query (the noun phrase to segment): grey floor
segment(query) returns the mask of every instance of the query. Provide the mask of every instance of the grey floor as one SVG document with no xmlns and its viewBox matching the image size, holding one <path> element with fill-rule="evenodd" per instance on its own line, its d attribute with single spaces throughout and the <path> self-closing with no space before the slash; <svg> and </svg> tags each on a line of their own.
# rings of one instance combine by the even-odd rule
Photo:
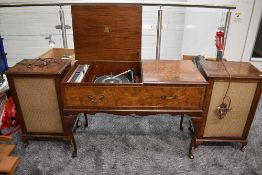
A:
<svg viewBox="0 0 262 175">
<path fill-rule="evenodd" d="M 155 115 L 143 117 L 135 116 L 119 116 L 99 113 L 93 116 L 89 116 L 89 128 L 80 127 L 76 132 L 75 136 L 78 148 L 78 157 L 71 159 L 71 149 L 62 141 L 31 141 L 28 147 L 24 148 L 19 138 L 20 134 L 18 132 L 15 136 L 14 142 L 17 143 L 17 148 L 14 154 L 21 156 L 21 163 L 16 172 L 17 175 L 77 175 L 122 174 L 146 174 L 150 175 L 161 174 L 180 174 L 184 175 L 189 174 L 195 175 L 202 174 L 206 175 L 211 174 L 226 174 L 235 175 L 262 174 L 262 102 L 260 102 L 248 139 L 248 146 L 245 153 L 239 150 L 240 145 L 236 143 L 228 144 L 206 144 L 194 150 L 195 160 L 190 160 L 187 155 L 190 142 L 190 133 L 186 128 L 183 132 L 179 130 L 179 118 L 168 115 Z M 188 117 L 184 123 L 188 125 Z"/>
</svg>

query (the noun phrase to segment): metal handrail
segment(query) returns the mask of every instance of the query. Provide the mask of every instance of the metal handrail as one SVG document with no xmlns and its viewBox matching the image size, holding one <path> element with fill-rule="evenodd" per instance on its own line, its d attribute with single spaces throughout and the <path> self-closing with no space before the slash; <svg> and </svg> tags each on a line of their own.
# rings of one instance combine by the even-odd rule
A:
<svg viewBox="0 0 262 175">
<path fill-rule="evenodd" d="M 137 5 L 158 6 L 170 6 L 187 7 L 191 7 L 210 8 L 231 9 L 236 9 L 236 6 L 232 4 L 213 4 L 185 2 L 177 2 L 169 0 L 70 0 L 60 0 L 52 1 L 48 0 L 44 1 L 36 1 L 28 2 L 28 0 L 27 1 L 11 2 L 0 2 L 0 8 L 3 7 L 15 7 L 36 6 L 56 6 L 77 5 L 96 5 L 100 4 L 117 5 Z"/>
</svg>

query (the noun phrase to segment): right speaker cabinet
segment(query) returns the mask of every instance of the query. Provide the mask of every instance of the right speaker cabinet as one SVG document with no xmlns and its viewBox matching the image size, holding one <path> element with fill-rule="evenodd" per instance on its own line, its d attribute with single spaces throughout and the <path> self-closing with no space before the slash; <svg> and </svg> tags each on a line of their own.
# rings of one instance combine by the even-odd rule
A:
<svg viewBox="0 0 262 175">
<path fill-rule="evenodd" d="M 201 128 L 198 129 L 196 135 L 196 146 L 203 142 L 240 142 L 242 145 L 241 149 L 244 149 L 247 142 L 247 138 L 257 107 L 261 93 L 261 72 L 249 63 L 243 62 L 235 62 L 225 61 L 221 62 L 211 61 L 205 61 L 200 64 L 198 68 L 208 81 L 209 84 L 206 93 L 203 111 L 203 116 Z M 221 105 L 224 101 L 225 108 L 221 109 Z"/>
</svg>

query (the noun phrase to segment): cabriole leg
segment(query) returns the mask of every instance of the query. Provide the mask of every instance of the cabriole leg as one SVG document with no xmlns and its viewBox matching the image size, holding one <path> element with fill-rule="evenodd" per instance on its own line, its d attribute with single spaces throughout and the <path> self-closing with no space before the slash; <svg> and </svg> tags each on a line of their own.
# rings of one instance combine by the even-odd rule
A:
<svg viewBox="0 0 262 175">
<path fill-rule="evenodd" d="M 193 153 L 192 152 L 195 142 L 195 138 L 194 136 L 191 140 L 190 146 L 189 149 L 189 154 L 188 155 L 190 159 L 194 159 Z"/>
<path fill-rule="evenodd" d="M 77 148 L 76 143 L 74 137 L 75 136 L 71 136 L 70 138 L 71 142 L 71 144 L 73 148 L 72 158 L 76 157 L 77 155 Z"/>
<path fill-rule="evenodd" d="M 84 113 L 85 121 L 85 125 L 83 126 L 88 127 L 88 121 L 87 114 Z"/>
<path fill-rule="evenodd" d="M 183 130 L 183 122 L 184 114 L 181 115 L 180 124 L 180 130 Z"/>
</svg>

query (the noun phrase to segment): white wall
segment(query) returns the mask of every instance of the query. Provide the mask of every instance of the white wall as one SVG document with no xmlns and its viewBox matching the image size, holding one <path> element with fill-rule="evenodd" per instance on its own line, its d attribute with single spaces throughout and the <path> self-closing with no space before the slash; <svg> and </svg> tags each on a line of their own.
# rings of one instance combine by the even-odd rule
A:
<svg viewBox="0 0 262 175">
<path fill-rule="evenodd" d="M 170 60 L 171 59 L 180 59 L 181 52 L 182 48 L 183 36 L 183 32 L 185 13 L 185 8 L 177 7 L 162 7 L 162 35 L 161 42 L 160 59 Z M 156 59 L 156 49 L 157 27 L 158 11 L 160 8 L 160 6 L 143 6 L 142 25 L 142 59 Z"/>
<path fill-rule="evenodd" d="M 19 61 L 23 59 L 27 59 L 34 58 L 38 56 L 49 49 L 48 41 L 44 38 L 51 34 L 55 42 L 55 47 L 63 47 L 62 43 L 61 30 L 56 30 L 55 26 L 60 24 L 59 15 L 58 13 L 59 7 L 53 6 L 55 7 L 39 7 L 7 8 L 1 8 L 0 13 L 0 33 L 4 39 L 4 43 L 5 51 L 8 55 L 7 54 L 8 65 L 12 66 Z M 66 16 L 66 20 L 71 26 L 71 8 L 67 6 L 65 10 Z M 69 46 L 73 48 L 72 34 L 72 30 L 68 30 Z"/>
<path fill-rule="evenodd" d="M 190 54 L 195 55 L 202 54 L 208 57 L 215 57 L 216 53 L 215 42 L 215 33 L 225 18 L 224 10 L 212 9 L 185 8 L 171 7 L 163 7 L 163 33 L 161 51 L 161 59 L 177 59 L 181 58 L 183 54 Z M 48 41 L 43 39 L 51 33 L 54 37 L 57 47 L 62 47 L 61 31 L 54 28 L 60 23 L 58 13 L 59 7 L 24 7 L 22 8 L 1 8 L 0 13 L 0 32 L 4 38 L 4 43 L 7 54 L 9 66 L 13 65 L 20 60 L 26 58 L 34 58 L 45 51 L 49 49 Z M 254 0 L 187 0 L 189 1 L 203 3 L 214 3 L 227 4 L 236 3 L 237 9 L 232 11 L 231 23 L 225 53 L 225 57 L 231 60 L 249 60 L 246 52 L 242 51 L 250 45 L 246 43 L 247 33 L 254 29 L 248 30 Z M 156 51 L 156 35 L 157 13 L 158 7 L 143 7 L 142 50 L 142 59 L 154 59 Z M 72 26 L 71 11 L 70 5 L 64 7 L 66 18 L 66 24 Z M 72 29 L 67 30 L 68 38 L 68 44 L 70 48 L 74 47 L 73 42 Z M 240 18 L 236 17 L 235 12 L 241 12 Z M 260 11 L 256 11 L 255 16 L 261 15 L 261 7 Z M 261 5 L 261 0 L 256 0 L 256 4 Z M 253 39 L 248 39 L 248 43 L 252 43 Z"/>
<path fill-rule="evenodd" d="M 56 43 L 60 46 L 60 32 L 53 27 L 59 23 L 57 16 L 57 7 L 28 7 L 24 8 L 1 8 L 0 15 L 0 32 L 4 40 L 4 44 L 5 50 L 7 53 L 8 66 L 12 66 L 17 62 L 22 59 L 29 58 L 34 58 L 48 49 L 48 41 L 43 39 L 51 33 Z"/>
<path fill-rule="evenodd" d="M 242 60 L 245 61 L 249 61 L 252 55 L 253 50 L 256 39 L 259 26 L 259 25 L 262 21 L 261 19 L 262 17 L 262 0 L 255 0 L 254 8 L 252 14 L 251 19 L 247 36 L 247 38 L 243 52 Z M 258 59 L 261 61 L 262 61 L 262 59 Z M 260 67 L 262 67 L 261 65 Z"/>
<path fill-rule="evenodd" d="M 215 40 L 216 32 L 218 32 L 218 27 L 223 26 L 224 26 L 226 14 L 226 10 L 222 9 L 216 9 L 196 8 L 186 8 L 186 13 L 184 30 L 182 55 L 203 55 L 206 57 L 211 58 L 215 58 L 216 56 L 216 49 Z"/>
<path fill-rule="evenodd" d="M 163 25 L 161 42 L 160 59 L 171 60 L 177 60 L 181 59 L 182 46 L 183 40 L 184 27 L 185 19 L 185 9 L 187 8 L 181 7 L 163 7 L 163 20 L 162 25 Z"/>
<path fill-rule="evenodd" d="M 157 25 L 158 11 L 160 7 L 158 6 L 152 7 L 154 6 L 145 6 L 143 7 L 142 20 L 142 43 L 141 58 L 144 59 L 155 59 L 156 57 L 156 43 L 157 29 Z"/>
<path fill-rule="evenodd" d="M 243 58 L 243 52 L 245 48 L 245 45 L 247 37 L 252 12 L 254 0 L 235 0 L 235 1 L 237 8 L 236 10 L 232 10 L 232 14 L 231 19 L 230 26 L 228 34 L 228 38 L 225 50 L 224 57 L 228 59 L 228 60 L 237 61 L 241 61 Z M 235 15 L 236 12 L 240 12 L 241 14 L 239 18 Z M 246 58 L 243 60 L 250 61 L 248 60 L 250 59 Z"/>
</svg>

